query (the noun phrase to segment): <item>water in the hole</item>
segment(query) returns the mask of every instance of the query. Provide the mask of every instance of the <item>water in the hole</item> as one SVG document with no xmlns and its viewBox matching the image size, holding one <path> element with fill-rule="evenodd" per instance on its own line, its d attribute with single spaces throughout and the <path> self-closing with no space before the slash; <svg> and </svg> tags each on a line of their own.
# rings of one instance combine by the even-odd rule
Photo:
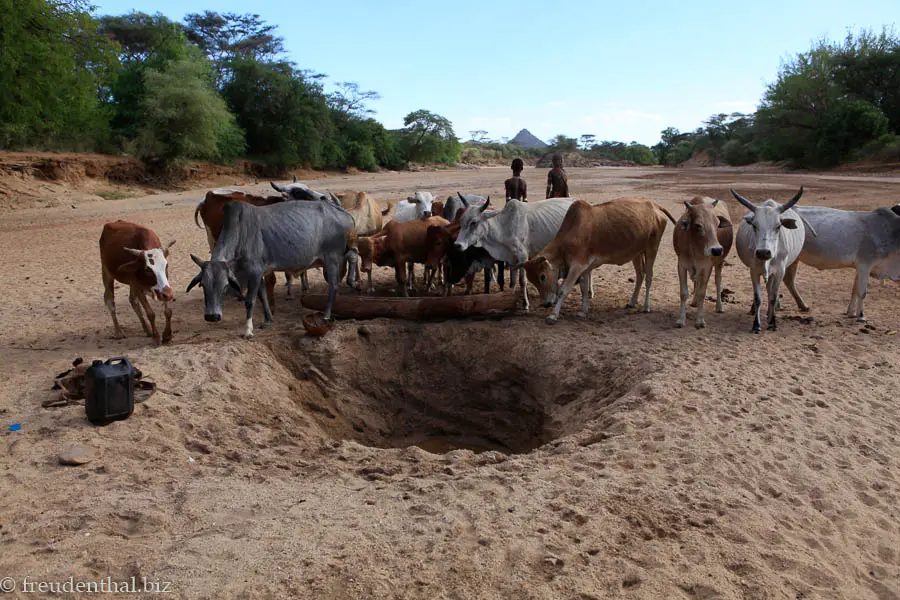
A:
<svg viewBox="0 0 900 600">
<path fill-rule="evenodd" d="M 487 451 L 496 451 L 508 453 L 509 449 L 495 443 L 477 438 L 471 438 L 434 436 L 422 439 L 411 444 L 433 454 L 442 454 L 461 449 L 465 450 L 469 450 L 477 454 Z"/>
</svg>

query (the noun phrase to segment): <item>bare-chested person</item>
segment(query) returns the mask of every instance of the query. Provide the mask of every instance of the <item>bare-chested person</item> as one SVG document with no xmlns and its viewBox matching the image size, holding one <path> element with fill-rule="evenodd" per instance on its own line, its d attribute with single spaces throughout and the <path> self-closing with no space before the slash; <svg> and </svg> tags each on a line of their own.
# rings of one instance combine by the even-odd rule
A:
<svg viewBox="0 0 900 600">
<path fill-rule="evenodd" d="M 546 198 L 556 198 L 569 197 L 569 193 L 566 172 L 563 167 L 563 161 L 562 156 L 555 153 L 552 157 L 552 167 L 548 174 L 546 193 Z"/>
<path fill-rule="evenodd" d="M 527 203 L 527 185 L 525 180 L 520 176 L 524 168 L 524 164 L 522 158 L 515 158 L 512 162 L 511 168 L 513 172 L 513 176 L 505 181 L 506 199 L 516 199 Z"/>
</svg>

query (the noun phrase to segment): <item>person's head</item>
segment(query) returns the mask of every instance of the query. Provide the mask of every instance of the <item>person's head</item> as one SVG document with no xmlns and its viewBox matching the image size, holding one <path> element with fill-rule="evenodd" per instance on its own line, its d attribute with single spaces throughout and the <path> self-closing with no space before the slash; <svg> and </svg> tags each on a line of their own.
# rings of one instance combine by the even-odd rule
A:
<svg viewBox="0 0 900 600">
<path fill-rule="evenodd" d="M 559 154 L 554 154 L 552 157 L 552 166 L 555 168 L 562 168 L 563 166 L 563 160 L 561 155 Z"/>
<path fill-rule="evenodd" d="M 524 169 L 524 164 L 522 158 L 515 158 L 512 162 L 511 168 L 514 174 L 517 175 L 521 173 Z"/>
</svg>

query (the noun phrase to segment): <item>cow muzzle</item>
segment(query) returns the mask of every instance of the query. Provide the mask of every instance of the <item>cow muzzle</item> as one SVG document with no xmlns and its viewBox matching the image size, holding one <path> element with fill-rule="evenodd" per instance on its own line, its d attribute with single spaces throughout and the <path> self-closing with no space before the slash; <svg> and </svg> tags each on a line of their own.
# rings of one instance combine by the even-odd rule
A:
<svg viewBox="0 0 900 600">
<path fill-rule="evenodd" d="M 159 301 L 163 302 L 174 301 L 174 294 L 172 288 L 167 286 L 161 290 L 153 290 L 155 298 Z"/>
<path fill-rule="evenodd" d="M 770 260 L 772 257 L 772 252 L 767 249 L 757 249 L 755 253 L 756 258 L 760 260 Z"/>
<path fill-rule="evenodd" d="M 429 218 L 432 216 L 432 212 L 430 211 L 424 211 L 423 214 L 423 218 Z"/>
<path fill-rule="evenodd" d="M 720 246 L 716 247 L 709 248 L 709 252 L 710 256 L 719 257 L 723 255 L 723 248 Z"/>
<path fill-rule="evenodd" d="M 207 322 L 217 322 L 221 321 L 221 317 L 222 318 L 220 314 L 206 314 L 205 313 L 204 318 Z"/>
</svg>

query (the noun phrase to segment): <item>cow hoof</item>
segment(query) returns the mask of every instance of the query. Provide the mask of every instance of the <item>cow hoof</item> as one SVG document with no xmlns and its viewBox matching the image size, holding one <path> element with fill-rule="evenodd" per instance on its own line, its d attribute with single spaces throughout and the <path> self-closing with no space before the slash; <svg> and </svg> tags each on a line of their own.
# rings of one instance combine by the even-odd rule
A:
<svg viewBox="0 0 900 600">
<path fill-rule="evenodd" d="M 254 334 L 252 333 L 245 333 L 241 335 L 242 339 L 249 340 L 251 340 L 254 336 Z"/>
<path fill-rule="evenodd" d="M 174 336 L 170 333 L 163 335 L 162 342 L 163 344 L 167 344 L 171 342 Z"/>
<path fill-rule="evenodd" d="M 554 315 L 550 315 L 546 317 L 545 322 L 548 325 L 553 325 L 558 322 L 558 317 Z"/>
<path fill-rule="evenodd" d="M 725 312 L 724 309 L 724 307 L 718 306 L 716 308 L 716 313 L 717 313 L 721 314 Z"/>
<path fill-rule="evenodd" d="M 111 339 L 117 340 L 121 340 L 126 338 L 126 335 L 122 332 L 115 332 L 111 337 Z"/>
<path fill-rule="evenodd" d="M 685 324 L 684 321 L 678 320 L 680 321 L 676 321 L 674 325 L 675 328 L 683 328 Z"/>
<path fill-rule="evenodd" d="M 634 304 L 628 303 L 630 304 L 626 304 L 625 309 L 628 310 L 636 308 L 636 304 Z"/>
<path fill-rule="evenodd" d="M 860 323 L 866 323 L 867 321 L 868 320 L 864 317 L 861 316 L 857 318 L 857 322 Z"/>
<path fill-rule="evenodd" d="M 809 306 L 799 306 L 798 308 L 799 312 L 803 313 L 807 313 L 811 310 Z"/>
<path fill-rule="evenodd" d="M 577 312 L 577 317 L 582 319 L 586 319 L 587 317 L 587 313 L 585 312 L 579 312 L 578 314 Z"/>
<path fill-rule="evenodd" d="M 271 327 L 272 327 L 273 323 L 272 321 L 267 321 L 269 322 L 263 322 L 260 326 L 261 329 L 267 329 Z"/>
<path fill-rule="evenodd" d="M 767 328 L 770 331 L 776 331 L 777 329 L 777 325 L 773 323 L 774 324 L 769 324 Z"/>
<path fill-rule="evenodd" d="M 761 329 L 759 327 L 753 326 L 755 327 L 751 328 L 750 332 L 755 334 L 759 334 L 761 333 Z"/>
<path fill-rule="evenodd" d="M 705 321 L 700 320 L 695 322 L 695 328 L 699 329 L 703 329 L 707 327 Z"/>
</svg>

